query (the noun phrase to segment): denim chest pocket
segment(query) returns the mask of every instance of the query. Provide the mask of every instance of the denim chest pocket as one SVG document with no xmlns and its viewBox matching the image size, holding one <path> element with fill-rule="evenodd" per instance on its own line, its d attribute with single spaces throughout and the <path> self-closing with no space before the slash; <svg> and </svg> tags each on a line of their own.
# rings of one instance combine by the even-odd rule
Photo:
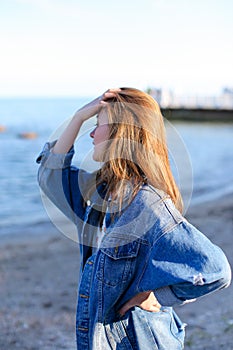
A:
<svg viewBox="0 0 233 350">
<path fill-rule="evenodd" d="M 121 283 L 128 282 L 133 273 L 136 262 L 136 258 L 140 247 L 140 242 L 134 241 L 124 245 L 104 248 L 100 248 L 98 265 L 96 277 L 105 284 L 111 286 L 116 286 Z"/>
</svg>

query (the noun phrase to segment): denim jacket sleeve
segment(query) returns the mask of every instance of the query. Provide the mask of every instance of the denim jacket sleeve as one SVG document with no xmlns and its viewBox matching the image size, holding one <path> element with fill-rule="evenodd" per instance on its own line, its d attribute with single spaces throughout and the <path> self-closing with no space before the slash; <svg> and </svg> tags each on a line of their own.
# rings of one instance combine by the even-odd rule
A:
<svg viewBox="0 0 233 350">
<path fill-rule="evenodd" d="M 37 159 L 37 162 L 40 166 L 38 173 L 38 180 L 40 187 L 44 193 L 67 217 L 76 224 L 79 218 L 82 220 L 85 212 L 83 197 L 83 194 L 88 186 L 91 175 L 89 173 L 70 165 L 74 154 L 74 150 L 73 146 L 67 154 L 54 154 L 52 151 L 56 141 L 46 143 L 41 153 Z"/>
<path fill-rule="evenodd" d="M 161 305 L 170 306 L 182 304 L 214 291 L 228 286 L 231 278 L 231 270 L 226 257 L 222 250 L 211 242 L 208 238 L 186 220 L 175 208 L 170 199 L 167 199 L 167 195 L 151 188 L 151 186 L 145 186 L 143 188 L 122 214 L 111 230 L 111 234 L 107 235 L 103 243 L 109 246 L 116 247 L 135 241 L 139 242 L 141 248 L 137 257 L 136 280 L 125 294 L 122 303 L 128 300 L 137 293 L 151 290 L 154 291 L 156 297 Z M 118 248 L 118 254 L 123 251 Z"/>
<path fill-rule="evenodd" d="M 152 248 L 147 266 L 140 282 L 139 290 L 154 290 L 157 297 L 161 304 L 171 305 L 184 303 L 192 300 L 219 289 L 226 287 L 230 284 L 231 276 L 231 270 L 229 264 L 225 255 L 221 249 L 215 245 L 195 227 L 185 220 L 168 232 L 166 232 Z"/>
</svg>

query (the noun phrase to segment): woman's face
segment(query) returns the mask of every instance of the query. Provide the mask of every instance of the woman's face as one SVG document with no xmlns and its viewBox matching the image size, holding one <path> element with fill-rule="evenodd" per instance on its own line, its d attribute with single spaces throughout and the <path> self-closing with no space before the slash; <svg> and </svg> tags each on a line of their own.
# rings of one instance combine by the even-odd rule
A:
<svg viewBox="0 0 233 350">
<path fill-rule="evenodd" d="M 109 130 L 108 117 L 106 112 L 103 108 L 98 115 L 97 118 L 97 124 L 95 129 L 90 133 L 90 137 L 93 138 L 94 149 L 93 158 L 96 161 L 103 161 L 103 155 L 105 151 L 107 143 L 106 141 L 109 139 Z"/>
</svg>

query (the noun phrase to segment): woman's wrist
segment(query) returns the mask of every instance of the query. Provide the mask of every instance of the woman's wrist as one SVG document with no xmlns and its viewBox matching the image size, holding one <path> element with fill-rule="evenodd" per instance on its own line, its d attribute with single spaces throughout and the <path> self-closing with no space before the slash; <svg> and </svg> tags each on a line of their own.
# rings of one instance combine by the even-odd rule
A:
<svg viewBox="0 0 233 350">
<path fill-rule="evenodd" d="M 56 144 L 54 148 L 53 149 L 53 153 L 55 153 L 62 154 L 67 153 L 74 143 L 77 136 L 83 123 L 83 120 L 80 114 L 75 113 L 68 125 L 61 135 L 58 139 Z"/>
<path fill-rule="evenodd" d="M 147 311 L 154 312 L 159 312 L 161 307 L 160 303 L 157 300 L 155 296 L 153 291 L 145 291 L 147 292 L 142 292 L 138 294 L 132 298 L 127 302 L 123 306 L 119 311 L 119 314 L 122 316 L 131 308 L 135 306 L 137 306 Z"/>
<path fill-rule="evenodd" d="M 81 110 L 77 110 L 73 116 L 72 121 L 72 122 L 82 124 L 84 123 L 86 119 L 85 118 L 85 113 L 82 113 L 84 112 L 80 109 Z"/>
</svg>

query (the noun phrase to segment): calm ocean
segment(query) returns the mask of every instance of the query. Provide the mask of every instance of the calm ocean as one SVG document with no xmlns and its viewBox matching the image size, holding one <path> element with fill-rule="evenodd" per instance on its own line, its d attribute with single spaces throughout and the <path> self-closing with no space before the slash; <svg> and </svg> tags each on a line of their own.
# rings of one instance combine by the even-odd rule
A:
<svg viewBox="0 0 233 350">
<path fill-rule="evenodd" d="M 56 137 L 53 133 L 63 121 L 72 116 L 75 110 L 79 108 L 90 99 L 78 98 L 57 99 L 0 99 L 0 126 L 5 126 L 6 130 L 0 134 L 0 159 L 1 163 L 0 172 L 1 193 L 0 210 L 0 234 L 10 232 L 22 231 L 22 227 L 26 228 L 48 221 L 48 217 L 42 203 L 39 189 L 37 183 L 37 172 L 38 166 L 35 161 L 44 143 L 50 138 Z M 195 123 L 176 122 L 167 124 L 167 135 L 169 147 L 169 153 L 174 173 L 185 200 L 186 210 L 189 205 L 219 196 L 224 193 L 230 193 L 233 189 L 233 149 L 232 145 L 233 135 L 233 124 Z M 89 130 L 93 125 L 89 125 L 83 130 L 81 140 L 80 147 L 78 142 L 75 150 L 79 149 L 79 153 L 75 160 L 76 164 L 81 163 L 92 147 L 92 142 L 89 137 Z M 39 137 L 33 140 L 18 138 L 19 133 L 35 131 Z"/>
</svg>

